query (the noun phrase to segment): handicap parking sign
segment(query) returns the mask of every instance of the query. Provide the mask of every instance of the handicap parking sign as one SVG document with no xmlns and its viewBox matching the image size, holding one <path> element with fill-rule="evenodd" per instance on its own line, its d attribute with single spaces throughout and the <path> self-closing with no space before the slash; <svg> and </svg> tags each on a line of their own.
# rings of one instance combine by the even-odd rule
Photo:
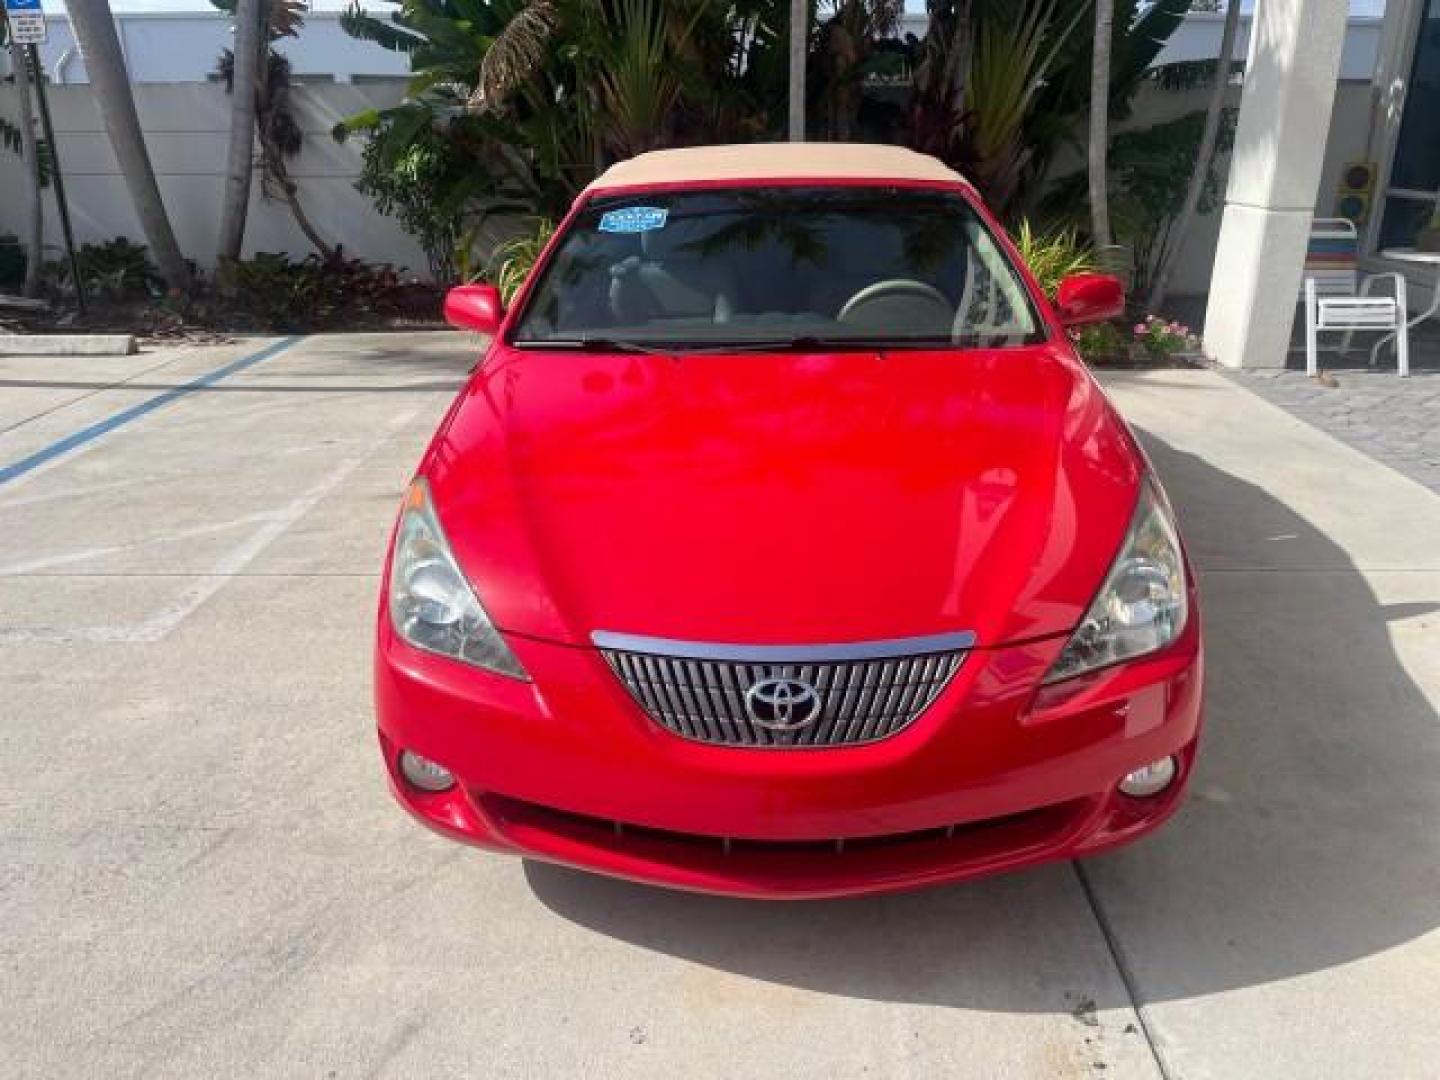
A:
<svg viewBox="0 0 1440 1080">
<path fill-rule="evenodd" d="M 41 5 L 41 0 L 4 0 L 7 18 L 13 40 L 19 44 L 39 44 L 46 40 L 46 25 Z"/>
</svg>

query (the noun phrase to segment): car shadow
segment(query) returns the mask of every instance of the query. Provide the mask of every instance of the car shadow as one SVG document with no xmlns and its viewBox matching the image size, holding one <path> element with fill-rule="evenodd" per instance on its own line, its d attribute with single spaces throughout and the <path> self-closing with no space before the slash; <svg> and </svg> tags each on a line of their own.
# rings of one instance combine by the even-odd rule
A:
<svg viewBox="0 0 1440 1080">
<path fill-rule="evenodd" d="M 1338 545 L 1267 492 L 1139 432 L 1177 507 L 1201 579 L 1208 651 L 1208 718 L 1200 762 L 1188 803 L 1165 830 L 1125 850 L 1088 862 L 1088 872 L 1145 1001 L 1165 1001 L 1262 984 L 1342 965 L 1401 945 L 1440 927 L 1440 733 L 1434 708 L 1403 668 L 1392 642 L 1392 627 L 1405 620 L 1427 620 L 1440 610 L 1440 597 L 1419 596 L 1384 605 Z M 1028 1012 L 1070 1008 L 1076 990 L 1092 995 L 1101 1007 L 1121 1005 L 1119 984 L 1057 986 L 1054 980 L 1111 960 L 1072 867 L 1064 865 L 906 895 L 806 903 L 737 901 L 654 889 L 533 862 L 526 865 L 527 881 L 540 901 L 568 920 L 644 948 L 772 983 L 870 999 Z M 1069 968 L 1055 958 L 1079 957 Z"/>
</svg>

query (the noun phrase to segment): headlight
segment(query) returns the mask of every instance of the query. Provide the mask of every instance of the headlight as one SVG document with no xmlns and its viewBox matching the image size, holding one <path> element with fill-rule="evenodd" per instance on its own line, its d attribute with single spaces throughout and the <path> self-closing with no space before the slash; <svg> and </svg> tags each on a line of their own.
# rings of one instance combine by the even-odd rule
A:
<svg viewBox="0 0 1440 1080">
<path fill-rule="evenodd" d="M 529 681 L 526 673 L 487 616 L 453 556 L 434 510 L 428 486 L 423 479 L 417 479 L 409 489 L 398 525 L 390 570 L 389 612 L 396 632 L 411 645 L 514 678 Z"/>
<path fill-rule="evenodd" d="M 1188 609 L 1184 564 L 1177 532 L 1167 504 L 1151 478 L 1144 479 L 1138 504 L 1122 547 L 1096 598 L 1043 682 L 1053 683 L 1165 648 L 1179 637 L 1186 623 Z"/>
</svg>

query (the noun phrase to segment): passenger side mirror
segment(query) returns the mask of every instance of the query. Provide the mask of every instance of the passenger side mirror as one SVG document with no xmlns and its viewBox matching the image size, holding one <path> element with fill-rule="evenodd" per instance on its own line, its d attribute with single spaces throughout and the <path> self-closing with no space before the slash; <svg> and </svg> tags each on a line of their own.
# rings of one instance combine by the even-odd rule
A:
<svg viewBox="0 0 1440 1080">
<path fill-rule="evenodd" d="M 499 292 L 494 286 L 481 284 L 455 286 L 447 292 L 444 302 L 444 315 L 447 322 L 456 328 L 470 330 L 492 335 L 496 333 L 504 317 L 504 305 Z"/>
<path fill-rule="evenodd" d="M 1125 310 L 1125 292 L 1122 282 L 1112 275 L 1097 273 L 1078 273 L 1062 279 L 1057 292 L 1056 307 L 1063 326 L 1072 327 L 1108 321 L 1120 317 Z"/>
</svg>

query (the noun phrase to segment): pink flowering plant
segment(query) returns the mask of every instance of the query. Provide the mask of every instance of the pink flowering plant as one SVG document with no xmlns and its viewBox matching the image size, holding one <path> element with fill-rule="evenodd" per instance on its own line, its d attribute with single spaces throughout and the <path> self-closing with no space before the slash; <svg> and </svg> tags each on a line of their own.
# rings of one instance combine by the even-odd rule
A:
<svg viewBox="0 0 1440 1080">
<path fill-rule="evenodd" d="M 1199 350 L 1200 340 L 1188 327 L 1176 321 L 1168 321 L 1158 316 L 1152 315 L 1133 326 L 1133 339 L 1152 359 L 1163 360 L 1182 352 Z"/>
<path fill-rule="evenodd" d="M 1083 360 L 1092 365 L 1109 366 L 1168 366 L 1174 357 L 1183 352 L 1198 352 L 1201 345 L 1199 337 L 1183 324 L 1151 315 L 1131 326 L 1107 322 L 1068 329 L 1067 334 Z"/>
<path fill-rule="evenodd" d="M 1124 360 L 1128 352 L 1128 343 L 1120 330 L 1113 323 L 1105 322 L 1068 330 L 1069 336 L 1083 359 L 1091 363 L 1116 363 Z"/>
</svg>

